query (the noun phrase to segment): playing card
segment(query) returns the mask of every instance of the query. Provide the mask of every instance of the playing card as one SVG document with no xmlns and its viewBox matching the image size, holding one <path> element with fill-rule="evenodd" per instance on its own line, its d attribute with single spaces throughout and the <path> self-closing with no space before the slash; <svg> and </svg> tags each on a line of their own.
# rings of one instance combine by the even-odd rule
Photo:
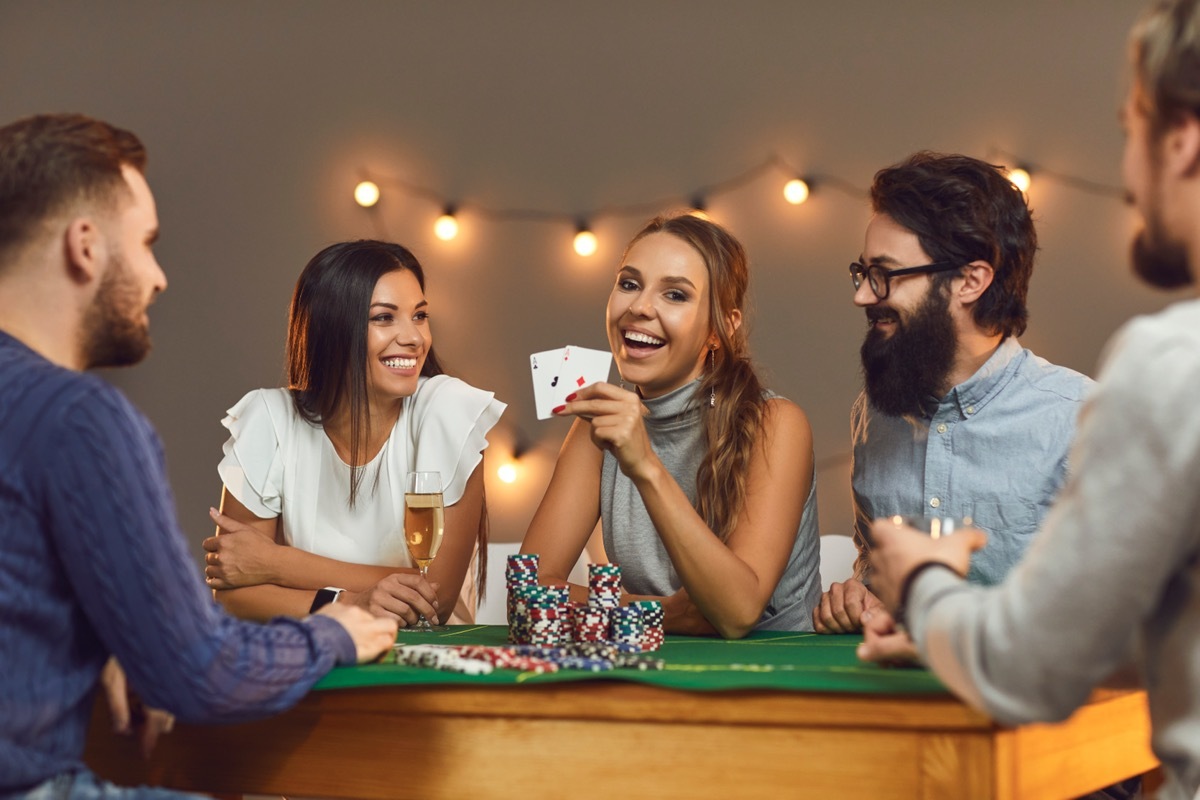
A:
<svg viewBox="0 0 1200 800">
<path fill-rule="evenodd" d="M 590 384 L 607 380 L 610 371 L 612 360 L 611 352 L 591 349 L 570 345 L 564 349 L 561 365 L 557 374 L 557 382 L 553 389 L 553 408 L 566 402 L 567 396 Z"/>
<path fill-rule="evenodd" d="M 555 400 L 558 383 L 558 372 L 561 367 L 566 348 L 561 348 L 532 354 L 530 361 L 534 392 L 536 415 L 539 420 L 550 418 L 552 409 L 561 404 L 561 400 Z"/>
</svg>

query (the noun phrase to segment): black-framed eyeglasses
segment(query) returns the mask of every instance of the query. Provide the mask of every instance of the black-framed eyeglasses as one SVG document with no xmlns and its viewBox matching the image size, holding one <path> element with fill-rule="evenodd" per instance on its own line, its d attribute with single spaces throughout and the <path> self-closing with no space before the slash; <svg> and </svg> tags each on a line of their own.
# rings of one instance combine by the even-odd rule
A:
<svg viewBox="0 0 1200 800">
<path fill-rule="evenodd" d="M 853 262 L 848 266 L 855 290 L 860 288 L 865 278 L 876 297 L 881 300 L 887 299 L 890 289 L 890 278 L 913 274 L 925 274 L 942 272 L 962 268 L 962 263 L 944 261 L 926 265 L 900 268 L 896 269 L 888 269 L 878 264 L 865 265 L 859 262 Z"/>
</svg>

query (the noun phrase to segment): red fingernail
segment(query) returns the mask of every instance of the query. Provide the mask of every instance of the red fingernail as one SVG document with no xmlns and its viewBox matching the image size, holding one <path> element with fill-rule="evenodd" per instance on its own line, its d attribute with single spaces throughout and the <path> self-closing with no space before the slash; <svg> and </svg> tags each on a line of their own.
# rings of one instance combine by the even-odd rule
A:
<svg viewBox="0 0 1200 800">
<path fill-rule="evenodd" d="M 565 409 L 565 405 L 560 405 L 554 408 L 553 408 L 551 413 L 553 414 L 557 414 Z"/>
<path fill-rule="evenodd" d="M 566 397 L 565 400 L 566 402 L 570 402 L 576 399 L 577 395 L 577 393 L 572 393 Z"/>
</svg>

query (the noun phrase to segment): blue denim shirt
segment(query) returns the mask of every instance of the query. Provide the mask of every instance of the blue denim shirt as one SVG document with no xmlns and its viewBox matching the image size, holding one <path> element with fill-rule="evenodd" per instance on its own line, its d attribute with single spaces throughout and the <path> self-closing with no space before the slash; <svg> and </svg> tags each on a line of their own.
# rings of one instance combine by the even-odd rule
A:
<svg viewBox="0 0 1200 800">
<path fill-rule="evenodd" d="M 988 545 L 973 556 L 968 581 L 985 585 L 998 584 L 1023 554 L 1067 477 L 1069 447 L 1075 434 L 1076 417 L 1094 381 L 1078 372 L 1051 364 L 1023 347 L 1009 336 L 975 374 L 935 403 L 931 397 L 928 417 L 916 419 L 884 415 L 872 408 L 862 392 L 852 410 L 853 461 L 852 480 L 856 520 L 855 540 L 860 552 L 854 572 L 861 579 L 868 574 L 864 531 L 874 518 L 894 515 L 967 517 L 988 534 Z"/>
</svg>

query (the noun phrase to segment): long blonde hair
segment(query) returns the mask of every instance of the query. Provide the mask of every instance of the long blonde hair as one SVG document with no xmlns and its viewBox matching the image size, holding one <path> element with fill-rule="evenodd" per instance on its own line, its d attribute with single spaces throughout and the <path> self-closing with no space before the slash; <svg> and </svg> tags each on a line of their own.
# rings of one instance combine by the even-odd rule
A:
<svg viewBox="0 0 1200 800">
<path fill-rule="evenodd" d="M 626 254 L 639 240 L 653 233 L 667 233 L 687 243 L 701 255 L 708 273 L 710 324 L 720 346 L 706 355 L 706 372 L 696 395 L 701 399 L 706 450 L 696 475 L 697 511 L 722 542 L 729 537 L 746 502 L 748 467 L 761 430 L 766 409 L 765 391 L 754 368 L 749 351 L 746 325 L 735 327 L 729 322 L 733 312 L 743 310 L 749 279 L 748 261 L 742 244 L 722 226 L 689 213 L 656 216 L 639 231 L 626 248 Z M 710 394 L 715 399 L 712 408 L 708 404 Z"/>
</svg>

